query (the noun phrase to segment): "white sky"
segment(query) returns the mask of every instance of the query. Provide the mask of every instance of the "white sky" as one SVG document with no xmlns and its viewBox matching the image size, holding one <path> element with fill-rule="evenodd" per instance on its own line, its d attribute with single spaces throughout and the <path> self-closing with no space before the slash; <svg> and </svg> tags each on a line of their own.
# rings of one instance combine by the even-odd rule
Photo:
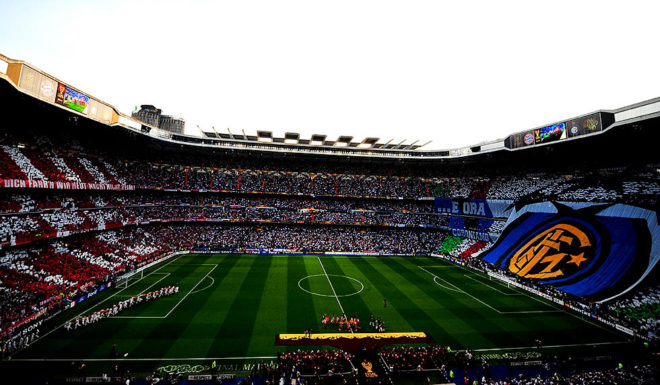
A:
<svg viewBox="0 0 660 385">
<path fill-rule="evenodd" d="M 474 144 L 600 109 L 615 108 L 660 96 L 660 1 L 415 1 L 244 1 L 97 1 L 0 1 L 0 53 L 26 61 L 129 114 L 136 104 L 154 104 L 168 113 L 186 118 L 187 133 L 197 134 L 196 125 L 252 133 L 261 128 L 282 136 L 285 131 L 300 132 L 304 138 L 319 132 L 334 140 L 338 135 L 375 136 L 385 140 L 434 140 L 428 148 L 450 148 Z"/>
</svg>

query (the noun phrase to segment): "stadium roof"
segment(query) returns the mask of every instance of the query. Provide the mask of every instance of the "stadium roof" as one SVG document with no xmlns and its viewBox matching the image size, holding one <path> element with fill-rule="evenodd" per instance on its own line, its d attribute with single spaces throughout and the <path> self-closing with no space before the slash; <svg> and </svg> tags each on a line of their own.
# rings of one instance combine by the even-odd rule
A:
<svg viewBox="0 0 660 385">
<path fill-rule="evenodd" d="M 23 61 L 10 59 L 0 54 L 0 77 L 13 86 L 16 90 L 56 107 L 103 124 L 120 127 L 161 140 L 177 143 L 223 149 L 297 153 L 367 157 L 406 158 L 450 158 L 467 156 L 478 153 L 506 150 L 517 150 L 548 145 L 560 141 L 569 141 L 599 134 L 615 126 L 632 122 L 641 118 L 652 118 L 660 116 L 660 98 L 650 100 L 614 110 L 602 110 L 512 134 L 499 140 L 479 143 L 472 146 L 442 150 L 422 150 L 430 141 L 419 144 L 419 140 L 409 142 L 405 140 L 395 143 L 392 139 L 386 140 L 376 137 L 357 139 L 350 135 L 342 135 L 334 139 L 322 134 L 315 134 L 306 138 L 295 132 L 287 132 L 282 136 L 275 136 L 271 130 L 258 130 L 255 134 L 231 131 L 228 127 L 225 131 L 212 127 L 211 131 L 199 128 L 202 137 L 169 132 L 139 121 L 119 111 L 112 105 L 62 81 L 51 75 Z"/>
<path fill-rule="evenodd" d="M 391 139 L 385 142 L 377 137 L 368 137 L 361 140 L 356 139 L 352 136 L 340 136 L 335 140 L 330 140 L 327 135 L 319 134 L 315 134 L 307 138 L 302 138 L 299 133 L 291 132 L 286 132 L 283 137 L 278 137 L 274 136 L 272 131 L 258 130 L 255 135 L 248 135 L 243 130 L 241 134 L 232 133 L 228 127 L 226 133 L 218 131 L 214 127 L 212 132 L 199 128 L 204 138 L 214 138 L 226 140 L 237 140 L 249 142 L 269 143 L 291 145 L 297 145 L 314 146 L 330 148 L 369 149 L 376 150 L 380 149 L 399 150 L 417 150 L 429 144 L 431 140 L 419 145 L 419 139 L 409 143 L 405 143 L 407 139 L 398 143 L 392 143 Z"/>
</svg>

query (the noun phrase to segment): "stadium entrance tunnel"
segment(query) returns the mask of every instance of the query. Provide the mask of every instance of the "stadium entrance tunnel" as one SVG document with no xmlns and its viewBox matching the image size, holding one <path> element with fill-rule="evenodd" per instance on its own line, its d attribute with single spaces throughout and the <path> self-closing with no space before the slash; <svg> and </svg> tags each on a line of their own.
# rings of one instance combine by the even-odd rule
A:
<svg viewBox="0 0 660 385">
<path fill-rule="evenodd" d="M 302 290 L 313 295 L 325 297 L 347 297 L 359 294 L 365 289 L 364 284 L 356 278 L 342 275 L 328 274 L 316 274 L 301 278 L 298 282 L 298 287 Z"/>
</svg>

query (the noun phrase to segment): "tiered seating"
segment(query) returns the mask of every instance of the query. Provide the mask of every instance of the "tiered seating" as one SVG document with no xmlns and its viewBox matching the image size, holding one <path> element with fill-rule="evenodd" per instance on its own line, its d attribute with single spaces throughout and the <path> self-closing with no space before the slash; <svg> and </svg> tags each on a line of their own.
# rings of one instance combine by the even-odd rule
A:
<svg viewBox="0 0 660 385">
<path fill-rule="evenodd" d="M 17 147 L 7 146 L 2 146 L 3 150 L 9 157 L 14 164 L 18 166 L 27 179 L 38 180 L 47 180 L 43 173 L 36 167 L 32 163 Z"/>
<path fill-rule="evenodd" d="M 119 178 L 117 174 L 112 166 L 100 159 L 96 158 L 90 158 L 89 160 L 96 169 L 101 173 L 103 177 L 108 183 L 115 184 L 123 184 L 119 182 Z"/>
<path fill-rule="evenodd" d="M 486 199 L 489 193 L 493 181 L 489 179 L 487 180 L 482 180 L 476 181 L 472 187 L 472 190 L 470 194 L 470 198 L 475 199 Z"/>
<path fill-rule="evenodd" d="M 142 187 L 133 192 L 46 191 L 33 189 L 11 190 L 0 198 L 0 227 L 0 303 L 6 303 L 12 314 L 32 312 L 36 303 L 62 293 L 71 293 L 106 276 L 127 270 L 175 249 L 200 247 L 220 250 L 253 248 L 288 249 L 305 252 L 348 251 L 410 254 L 436 252 L 468 260 L 487 247 L 489 243 L 447 235 L 453 228 L 479 232 L 502 232 L 505 221 L 486 218 L 433 213 L 433 202 L 414 199 L 435 195 L 452 198 L 493 199 L 510 199 L 523 202 L 555 199 L 617 202 L 643 199 L 654 201 L 660 191 L 657 173 L 648 168 L 631 172 L 584 170 L 566 176 L 551 174 L 493 177 L 431 177 L 428 170 L 406 172 L 404 168 L 338 166 L 331 164 L 326 166 L 278 163 L 272 166 L 260 160 L 242 160 L 240 164 L 217 160 L 211 166 L 194 159 L 176 155 L 165 164 L 155 157 L 124 160 L 80 146 L 58 146 L 46 141 L 21 149 L 8 139 L 0 148 L 0 178 L 70 181 L 105 184 L 129 184 Z M 194 221 L 199 220 L 233 222 L 206 226 L 185 225 L 136 227 L 100 232 L 91 232 L 150 221 Z M 21 253 L 9 244 L 31 242 L 55 234 L 64 235 L 68 232 L 86 234 L 35 243 Z M 151 189 L 227 190 L 233 193 L 185 192 L 156 192 Z M 636 315 L 638 306 L 627 305 L 626 314 Z M 366 197 L 409 198 L 413 199 L 374 199 Z M 277 193 L 293 194 L 294 198 Z M 259 221 L 259 227 L 250 224 Z"/>
<path fill-rule="evenodd" d="M 457 248 L 464 240 L 463 238 L 455 236 L 446 236 L 441 246 L 438 250 L 439 253 L 444 254 L 451 254 L 455 248 Z"/>
<path fill-rule="evenodd" d="M 62 157 L 56 155 L 51 152 L 46 153 L 46 155 L 51 162 L 62 172 L 63 177 L 62 181 L 82 182 L 80 176 L 73 171 L 67 164 Z"/>
<path fill-rule="evenodd" d="M 446 347 L 440 346 L 430 346 L 428 347 L 399 347 L 383 349 L 379 353 L 380 356 L 394 372 L 410 370 L 418 370 L 439 369 L 446 364 L 450 356 Z"/>
<path fill-rule="evenodd" d="M 658 326 L 660 326 L 660 286 L 656 285 L 645 288 L 633 293 L 626 297 L 608 305 L 608 309 L 615 312 L 616 314 L 629 320 L 645 335 L 653 339 L 657 337 Z"/>
<path fill-rule="evenodd" d="M 106 177 L 92 162 L 91 160 L 85 157 L 78 157 L 79 162 L 84 168 L 92 177 L 94 181 L 105 184 L 110 183 L 111 179 Z"/>
<path fill-rule="evenodd" d="M 451 178 L 393 175 L 385 170 L 345 169 L 333 174 L 320 169 L 312 169 L 303 171 L 281 170 L 277 167 L 264 170 L 262 163 L 246 161 L 246 165 L 229 166 L 225 163 L 215 167 L 193 164 L 166 164 L 141 161 L 121 161 L 110 157 L 104 158 L 85 154 L 81 147 L 75 151 L 59 148 L 44 140 L 41 146 L 29 145 L 21 150 L 7 141 L 0 152 L 0 178 L 91 182 L 92 183 L 130 184 L 139 186 L 181 189 L 213 189 L 243 192 L 256 192 L 350 196 L 361 197 L 413 197 L 441 196 L 453 198 L 535 200 L 616 201 L 654 197 L 653 191 L 660 191 L 658 176 L 648 169 L 627 170 L 622 169 L 573 172 L 570 176 L 537 174 L 528 176 L 476 177 L 455 177 Z M 639 180 L 630 177 L 638 173 Z"/>
<path fill-rule="evenodd" d="M 471 258 L 473 254 L 479 251 L 480 251 L 486 247 L 487 243 L 482 241 L 477 241 L 473 243 L 472 243 L 467 249 L 459 254 L 459 258 L 466 259 L 467 259 Z"/>
<path fill-rule="evenodd" d="M 66 180 L 66 176 L 64 174 L 52 161 L 49 157 L 42 154 L 37 150 L 29 148 L 25 148 L 20 151 L 30 160 L 30 161 L 44 176 L 46 180 L 55 181 L 62 181 Z M 32 179 L 38 179 L 37 177 Z"/>
<path fill-rule="evenodd" d="M 0 176 L 4 179 L 19 179 L 23 180 L 28 179 L 27 175 L 21 169 L 12 158 L 6 151 L 7 146 L 2 145 L 0 148 Z"/>
<path fill-rule="evenodd" d="M 78 176 L 81 182 L 88 183 L 96 183 L 98 182 L 90 173 L 80 162 L 80 158 L 72 154 L 62 158 L 66 165 L 70 169 Z"/>
<path fill-rule="evenodd" d="M 352 368 L 350 361 L 354 358 L 351 354 L 339 351 L 326 351 L 306 351 L 290 352 L 282 354 L 278 360 L 281 373 L 296 377 L 298 373 L 305 375 L 326 375 L 330 372 L 335 374 L 351 372 Z"/>
<path fill-rule="evenodd" d="M 391 253 L 427 253 L 438 248 L 443 239 L 441 235 L 425 231 L 384 229 L 365 232 L 355 228 L 327 227 L 306 227 L 264 226 L 260 227 L 231 225 L 209 226 L 179 225 L 166 227 L 154 226 L 109 231 L 62 239 L 53 243 L 27 249 L 9 249 L 0 251 L 0 303 L 4 309 L 23 309 L 23 317 L 38 310 L 37 304 L 62 293 L 66 295 L 111 274 L 133 268 L 142 261 L 153 259 L 168 251 L 177 250 L 181 248 L 210 247 L 218 249 L 255 248 L 280 249 L 285 248 L 304 251 L 379 251 Z M 15 297 L 16 290 L 26 294 Z M 6 316 L 1 322 L 10 319 Z M 25 308 L 30 309 L 26 314 Z"/>
</svg>

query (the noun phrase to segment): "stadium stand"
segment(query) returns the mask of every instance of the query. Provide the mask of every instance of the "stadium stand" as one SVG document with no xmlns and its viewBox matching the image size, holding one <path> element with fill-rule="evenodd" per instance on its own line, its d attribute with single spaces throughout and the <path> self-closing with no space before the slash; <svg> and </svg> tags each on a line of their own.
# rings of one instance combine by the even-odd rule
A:
<svg viewBox="0 0 660 385">
<path fill-rule="evenodd" d="M 657 213 L 660 182 L 657 154 L 650 150 L 658 133 L 654 119 L 623 134 L 615 130 L 577 141 L 569 141 L 517 151 L 479 154 L 477 150 L 466 159 L 416 155 L 410 159 L 363 159 L 329 151 L 332 155 L 253 150 L 246 155 L 232 147 L 189 146 L 180 141 L 154 139 L 120 125 L 107 126 L 58 108 L 45 107 L 20 95 L 0 110 L 8 119 L 0 133 L 0 342 L 6 354 L 15 354 L 39 338 L 41 321 L 71 306 L 78 299 L 140 268 L 178 252 L 263 253 L 334 253 L 413 256 L 433 254 L 467 267 L 494 274 L 597 319 L 630 331 L 637 338 L 656 343 L 660 298 L 653 268 L 655 227 L 642 235 L 640 219 L 652 223 L 652 214 L 616 228 L 630 231 L 607 247 L 621 256 L 635 243 L 647 259 L 623 258 L 592 277 L 599 281 L 616 283 L 621 265 L 634 264 L 637 281 L 625 280 L 631 289 L 604 303 L 571 292 L 575 287 L 516 275 L 494 256 L 489 264 L 483 257 L 503 243 L 512 246 L 538 229 L 529 223 L 513 229 L 514 214 L 527 219 L 529 206 L 559 203 L 576 211 L 596 205 L 607 210 L 619 204 L 628 206 L 619 211 Z M 356 378 L 359 356 L 326 350 L 289 352 L 280 356 L 277 364 L 263 365 L 256 375 L 275 381 L 342 373 Z M 448 366 L 462 367 L 477 359 L 469 349 L 452 353 L 447 346 L 399 347 L 382 350 L 379 359 L 394 378 L 405 372 L 437 371 L 448 381 L 454 381 Z M 514 378 L 506 383 L 598 383 L 605 377 L 617 384 L 640 383 L 656 374 L 650 366 L 638 366 L 615 371 L 588 371 Z M 615 221 L 611 215 L 592 227 L 603 228 Z M 481 384 L 502 383 L 485 375 Z M 489 211 L 463 210 L 481 204 Z M 442 199 L 457 210 L 439 208 Z M 631 142 L 647 147 L 626 150 Z M 523 235 L 511 240 L 505 238 L 516 231 Z"/>
</svg>

